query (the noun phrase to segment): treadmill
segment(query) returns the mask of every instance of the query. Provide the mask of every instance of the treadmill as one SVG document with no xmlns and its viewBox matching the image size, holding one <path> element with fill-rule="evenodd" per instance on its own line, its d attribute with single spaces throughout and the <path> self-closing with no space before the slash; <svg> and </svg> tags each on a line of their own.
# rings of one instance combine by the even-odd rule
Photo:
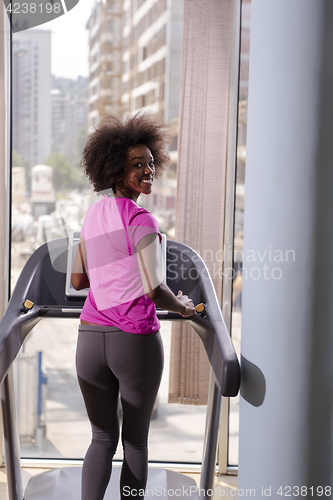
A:
<svg viewBox="0 0 333 500">
<path fill-rule="evenodd" d="M 75 232 L 64 238 L 57 239 L 44 244 L 33 253 L 23 268 L 0 324 L 0 373 L 3 420 L 5 440 L 5 458 L 7 474 L 9 500 L 80 500 L 81 480 L 81 467 L 65 467 L 44 472 L 30 478 L 24 494 L 22 486 L 19 445 L 12 376 L 10 368 L 28 334 L 36 324 L 44 318 L 79 318 L 88 290 L 76 292 L 71 285 L 70 276 L 75 249 L 81 233 Z M 216 467 L 216 456 L 221 396 L 232 397 L 237 396 L 240 385 L 240 367 L 229 332 L 226 326 L 212 281 L 207 267 L 197 252 L 182 243 L 164 240 L 163 246 L 164 250 L 165 276 L 167 284 L 176 295 L 180 288 L 183 293 L 191 297 L 194 303 L 205 305 L 189 320 L 175 313 L 157 309 L 157 315 L 160 321 L 188 321 L 200 337 L 208 357 L 214 376 L 214 389 L 208 402 L 206 420 L 206 430 L 199 492 L 194 480 L 184 475 L 170 470 L 149 468 L 146 497 L 153 499 L 168 498 L 175 495 L 181 497 L 188 496 L 193 500 L 200 498 L 207 499 L 211 497 Z M 105 500 L 120 500 L 119 483 L 120 467 L 113 467 L 111 479 L 105 494 Z"/>
</svg>

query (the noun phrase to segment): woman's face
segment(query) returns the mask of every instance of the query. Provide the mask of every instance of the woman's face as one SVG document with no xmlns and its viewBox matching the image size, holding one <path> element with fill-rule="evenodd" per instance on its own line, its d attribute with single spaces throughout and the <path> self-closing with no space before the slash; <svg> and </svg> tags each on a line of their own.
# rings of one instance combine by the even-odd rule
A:
<svg viewBox="0 0 333 500">
<path fill-rule="evenodd" d="M 125 169 L 120 181 L 117 184 L 116 196 L 120 190 L 120 196 L 125 194 L 129 198 L 136 201 L 140 194 L 150 194 L 155 173 L 154 159 L 150 150 L 144 145 L 139 144 L 128 149 L 128 158 Z"/>
</svg>

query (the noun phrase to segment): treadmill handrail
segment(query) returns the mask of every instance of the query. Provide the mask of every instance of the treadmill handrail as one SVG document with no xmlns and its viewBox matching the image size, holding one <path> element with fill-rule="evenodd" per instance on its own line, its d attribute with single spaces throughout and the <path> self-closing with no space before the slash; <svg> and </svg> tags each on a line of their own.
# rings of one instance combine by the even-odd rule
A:
<svg viewBox="0 0 333 500">
<path fill-rule="evenodd" d="M 0 381 L 2 381 L 9 368 L 17 355 L 22 344 L 27 334 L 43 316 L 54 317 L 77 317 L 77 313 L 73 309 L 83 307 L 84 299 L 72 301 L 67 300 L 65 296 L 65 274 L 54 270 L 51 264 L 47 242 L 34 252 L 28 260 L 21 273 L 0 324 Z M 225 323 L 212 280 L 206 265 L 200 255 L 189 247 L 179 242 L 167 241 L 167 252 L 170 257 L 178 255 L 188 268 L 187 285 L 184 281 L 184 286 L 188 286 L 199 299 L 206 303 L 207 311 L 207 318 L 202 318 L 198 313 L 187 320 L 200 336 L 213 369 L 217 384 L 223 396 L 237 396 L 240 384 L 240 367 L 231 338 Z M 58 294 L 51 288 L 56 286 L 53 279 L 45 280 L 41 274 L 44 266 L 48 272 L 53 273 L 54 278 L 59 279 L 64 288 L 62 292 Z M 43 300 L 49 299 L 53 303 L 47 306 L 38 302 L 41 296 L 38 288 L 42 283 L 47 293 Z M 26 298 L 35 303 L 34 307 L 26 314 L 20 312 Z M 175 313 L 162 313 L 159 319 L 170 320 L 185 320 Z M 60 238 L 57 243 L 67 257 L 67 251 L 68 239 Z M 175 282 L 169 274 L 167 282 L 171 288 L 177 288 L 180 281 L 178 276 Z M 190 269 L 196 269 L 196 279 L 191 278 Z"/>
<path fill-rule="evenodd" d="M 202 341 L 214 373 L 216 382 L 222 395 L 228 397 L 234 397 L 239 393 L 241 372 L 240 366 L 229 331 L 225 323 L 214 285 L 208 269 L 203 259 L 196 251 L 184 244 L 177 242 L 168 242 L 168 249 L 172 251 L 172 246 L 176 244 L 177 250 L 183 252 L 190 261 L 195 265 L 203 296 L 202 301 L 206 303 L 207 315 L 207 319 L 204 319 L 197 313 L 188 320 L 198 334 Z"/>
</svg>

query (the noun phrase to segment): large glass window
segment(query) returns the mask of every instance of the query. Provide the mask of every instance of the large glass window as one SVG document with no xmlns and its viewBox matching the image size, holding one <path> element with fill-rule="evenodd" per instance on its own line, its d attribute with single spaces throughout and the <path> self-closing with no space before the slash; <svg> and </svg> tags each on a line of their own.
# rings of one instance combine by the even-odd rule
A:
<svg viewBox="0 0 333 500">
<path fill-rule="evenodd" d="M 90 195 L 92 188 L 82 175 L 79 164 L 86 139 L 106 114 L 134 113 L 140 107 L 168 120 L 172 139 L 170 146 L 171 166 L 167 174 L 154 185 L 153 194 L 146 200 L 138 200 L 157 217 L 160 228 L 170 239 L 174 239 L 178 120 L 178 92 L 169 98 L 170 108 L 165 106 L 170 74 L 180 82 L 180 47 L 178 41 L 166 40 L 165 33 L 178 33 L 172 29 L 161 28 L 161 22 L 172 22 L 173 14 L 165 15 L 166 1 L 155 2 L 153 12 L 149 11 L 148 2 L 132 2 L 137 11 L 135 19 L 131 19 L 131 1 L 104 2 L 93 0 L 81 0 L 73 10 L 48 24 L 13 35 L 13 196 L 11 282 L 13 288 L 23 267 L 34 250 L 47 241 L 66 235 L 70 231 L 80 231 L 87 206 L 95 200 Z M 78 320 L 60 319 L 43 319 L 27 337 L 15 365 L 15 375 L 22 457 L 83 458 L 90 440 L 90 428 L 75 374 L 75 354 Z M 168 404 L 171 331 L 171 323 L 162 322 L 162 331 L 165 353 L 165 369 L 152 420 L 150 438 L 150 460 L 177 462 L 201 462 L 206 407 Z M 169 54 L 178 54 L 174 68 L 172 60 L 165 62 Z M 143 47 L 135 40 L 135 35 L 147 41 Z M 121 445 L 115 457 L 121 459 Z M 145 48 L 145 57 L 138 55 Z M 167 50 L 167 44 L 172 44 L 172 50 Z"/>
<path fill-rule="evenodd" d="M 238 130 L 237 149 L 236 180 L 235 211 L 234 246 L 234 274 L 232 296 L 232 301 L 231 332 L 234 345 L 240 360 L 241 323 L 242 309 L 242 278 L 243 256 L 243 229 L 244 215 L 245 181 L 246 143 L 247 123 L 248 84 L 249 74 L 250 32 L 251 6 L 251 0 L 242 0 L 241 21 L 240 69 L 239 74 Z M 228 463 L 233 466 L 238 464 L 239 402 L 239 396 L 230 399 L 229 438 L 228 459 Z"/>
</svg>

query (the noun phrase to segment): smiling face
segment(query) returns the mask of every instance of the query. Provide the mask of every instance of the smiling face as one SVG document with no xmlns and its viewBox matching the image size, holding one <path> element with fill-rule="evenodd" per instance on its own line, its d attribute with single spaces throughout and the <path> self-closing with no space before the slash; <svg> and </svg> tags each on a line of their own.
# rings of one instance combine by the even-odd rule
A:
<svg viewBox="0 0 333 500">
<path fill-rule="evenodd" d="M 128 153 L 128 158 L 123 175 L 117 185 L 115 196 L 125 196 L 135 201 L 136 201 L 140 194 L 150 194 L 155 173 L 154 159 L 150 150 L 146 146 L 141 144 L 129 148 Z"/>
</svg>

